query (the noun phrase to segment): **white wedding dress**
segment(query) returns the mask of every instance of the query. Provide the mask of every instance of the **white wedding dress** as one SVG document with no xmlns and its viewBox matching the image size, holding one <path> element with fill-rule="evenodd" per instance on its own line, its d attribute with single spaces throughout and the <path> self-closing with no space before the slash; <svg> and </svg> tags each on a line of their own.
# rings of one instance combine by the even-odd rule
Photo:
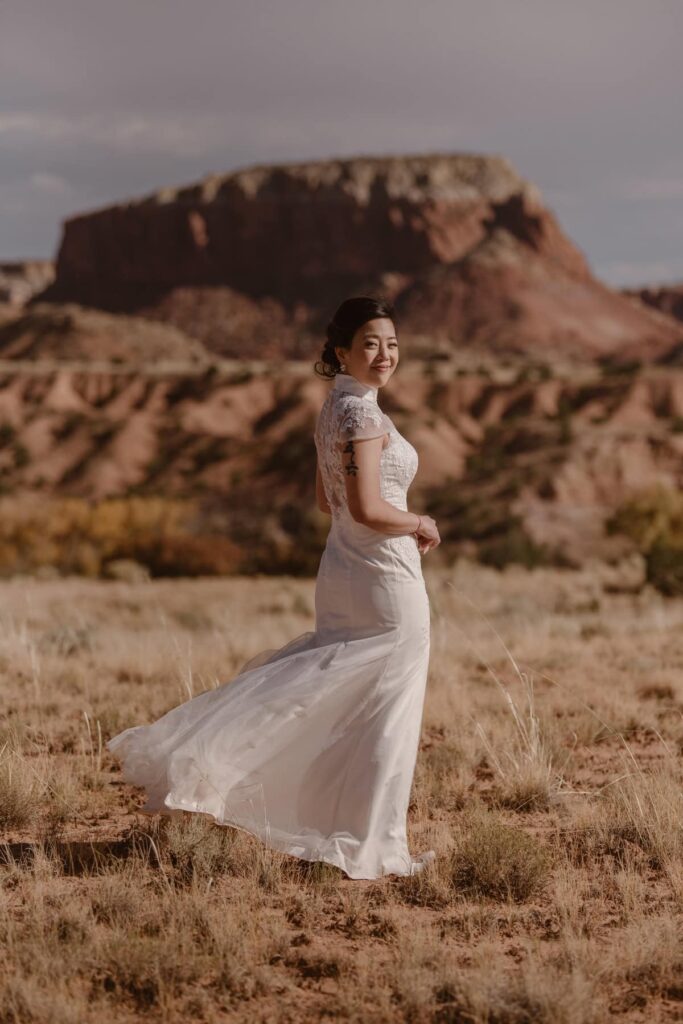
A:
<svg viewBox="0 0 683 1024">
<path fill-rule="evenodd" d="M 347 440 L 389 435 L 380 463 L 382 497 L 402 510 L 418 463 L 416 451 L 378 406 L 377 391 L 348 374 L 338 374 L 321 408 L 314 433 L 318 460 L 331 513 L 331 526 L 315 584 L 315 631 L 303 634 L 276 651 L 265 651 L 248 662 L 237 676 L 169 710 L 154 723 L 130 727 L 109 740 L 107 748 L 122 758 L 124 780 L 147 789 L 144 812 L 170 814 L 186 811 L 205 813 L 220 823 L 245 829 L 273 848 L 309 861 L 326 860 L 354 879 L 413 874 L 435 856 L 430 850 L 414 861 L 408 850 L 406 820 L 421 727 L 430 645 L 429 605 L 415 536 L 387 536 L 355 521 L 348 510 L 341 450 Z"/>
</svg>

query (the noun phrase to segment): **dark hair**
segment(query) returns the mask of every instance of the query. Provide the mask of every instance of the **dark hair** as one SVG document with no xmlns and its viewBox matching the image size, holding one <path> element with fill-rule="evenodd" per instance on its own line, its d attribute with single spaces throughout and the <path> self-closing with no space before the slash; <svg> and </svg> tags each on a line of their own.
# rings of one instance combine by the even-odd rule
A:
<svg viewBox="0 0 683 1024">
<path fill-rule="evenodd" d="M 340 363 L 335 351 L 335 347 L 349 348 L 356 331 L 370 320 L 381 318 L 394 319 L 394 309 L 390 302 L 384 299 L 365 296 L 354 296 L 343 301 L 328 324 L 326 331 L 326 340 L 322 350 L 321 357 L 314 365 L 315 372 L 326 378 L 333 378 L 340 370 Z"/>
</svg>

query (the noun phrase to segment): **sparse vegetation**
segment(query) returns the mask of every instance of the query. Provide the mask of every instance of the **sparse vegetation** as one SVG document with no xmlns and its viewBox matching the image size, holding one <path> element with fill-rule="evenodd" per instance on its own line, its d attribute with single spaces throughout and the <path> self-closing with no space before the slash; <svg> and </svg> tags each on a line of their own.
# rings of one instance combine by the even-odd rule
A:
<svg viewBox="0 0 683 1024">
<path fill-rule="evenodd" d="M 228 537 L 204 528 L 195 534 L 198 511 L 196 502 L 189 500 L 134 496 L 129 498 L 104 499 L 98 502 L 77 498 L 49 499 L 38 502 L 18 502 L 7 496 L 0 518 L 0 572 L 4 575 L 50 568 L 62 574 L 81 574 L 88 577 L 108 576 L 108 564 L 127 559 L 146 567 L 152 576 L 220 575 L 235 572 L 241 561 L 240 549 Z"/>
<path fill-rule="evenodd" d="M 425 569 L 432 607 L 432 656 L 419 755 L 409 814 L 409 841 L 414 854 L 433 847 L 438 857 L 421 875 L 352 882 L 330 864 L 302 862 L 270 849 L 244 831 L 218 826 L 204 815 L 148 816 L 139 813 L 143 794 L 122 782 L 106 738 L 230 677 L 258 650 L 277 647 L 314 624 L 311 578 L 118 581 L 114 588 L 91 579 L 11 580 L 0 586 L 0 651 L 5 717 L 0 725 L 0 924 L 4 953 L 0 969 L 0 1022 L 115 1024 L 136 1020 L 318 1021 L 330 1016 L 349 1021 L 603 1024 L 609 1020 L 675 1020 L 683 1004 L 681 924 L 683 889 L 682 721 L 683 601 L 646 590 L 613 595 L 588 572 L 511 566 L 504 572 L 460 562 L 452 570 Z M 118 521 L 112 507 L 100 530 L 108 538 Z"/>
<path fill-rule="evenodd" d="M 456 891 L 476 897 L 486 897 L 496 900 L 524 901 L 537 893 L 547 881 L 549 872 L 549 857 L 547 851 L 532 837 L 520 828 L 509 825 L 490 812 L 483 816 L 469 815 L 462 824 L 462 831 L 450 856 L 449 871 Z"/>
<path fill-rule="evenodd" d="M 511 516 L 502 532 L 480 543 L 479 550 L 479 557 L 484 564 L 500 569 L 511 563 L 517 563 L 529 568 L 544 565 L 556 565 L 562 562 L 560 553 L 551 551 L 546 545 L 536 543 L 528 534 L 518 517 Z"/>
<path fill-rule="evenodd" d="M 619 506 L 607 523 L 608 532 L 626 534 L 645 557 L 648 582 L 667 595 L 683 594 L 683 491 L 658 487 L 641 493 Z"/>
<path fill-rule="evenodd" d="M 65 330 L 78 350 L 84 342 L 80 318 L 142 354 L 148 329 L 180 356 L 190 340 L 150 321 L 128 322 L 125 339 L 111 316 L 57 308 L 34 311 L 19 332 L 27 343 L 41 324 L 47 331 L 25 387 L 26 360 L 17 358 L 2 384 L 17 405 L 7 404 L 0 427 L 0 495 L 5 528 L 0 533 L 0 574 L 36 571 L 101 576 L 110 561 L 137 560 L 153 574 L 314 573 L 323 548 L 328 519 L 316 519 L 314 495 L 315 448 L 312 433 L 320 393 L 308 388 L 309 366 L 266 359 L 257 360 L 186 357 L 114 365 L 124 348 L 105 346 L 106 369 L 86 374 L 81 360 L 64 362 L 60 338 Z M 586 557 L 611 556 L 622 547 L 601 537 L 603 511 L 622 496 L 621 476 L 669 480 L 678 460 L 677 370 L 651 366 L 604 373 L 601 368 L 538 363 L 511 354 L 493 357 L 424 336 L 424 359 L 416 351 L 381 400 L 399 429 L 420 449 L 421 466 L 412 491 L 415 506 L 437 517 L 443 542 L 435 558 L 450 564 L 460 555 L 494 566 L 573 566 Z M 84 507 L 137 500 L 195 503 L 195 510 L 172 539 L 166 529 L 158 550 L 144 538 L 123 542 L 111 557 L 91 537 L 73 530 L 69 540 L 55 536 L 51 518 L 64 519 L 66 503 L 82 500 Z M 680 527 L 672 523 L 646 550 L 648 580 L 666 594 L 679 593 L 683 576 Z M 185 295 L 187 321 L 206 315 L 205 302 L 223 301 L 208 288 L 200 300 Z M 52 402 L 50 389 L 57 369 L 68 401 Z M 12 495 L 25 495 L 25 509 L 13 511 Z M 308 360 L 303 333 L 297 340 L 299 354 Z M 291 512 L 306 507 L 314 511 L 304 520 Z"/>
</svg>

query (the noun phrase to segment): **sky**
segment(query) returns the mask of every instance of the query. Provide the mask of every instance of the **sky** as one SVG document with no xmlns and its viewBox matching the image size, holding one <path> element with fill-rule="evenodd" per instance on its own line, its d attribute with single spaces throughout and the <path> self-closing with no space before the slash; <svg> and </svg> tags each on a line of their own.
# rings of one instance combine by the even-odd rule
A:
<svg viewBox="0 0 683 1024">
<path fill-rule="evenodd" d="M 36 0 L 0 0 L 0 260 L 56 257 L 63 221 L 70 216 L 248 165 L 367 155 L 460 152 L 504 155 L 533 182 L 598 276 L 616 286 L 683 281 L 683 0 L 334 0 Z"/>
</svg>

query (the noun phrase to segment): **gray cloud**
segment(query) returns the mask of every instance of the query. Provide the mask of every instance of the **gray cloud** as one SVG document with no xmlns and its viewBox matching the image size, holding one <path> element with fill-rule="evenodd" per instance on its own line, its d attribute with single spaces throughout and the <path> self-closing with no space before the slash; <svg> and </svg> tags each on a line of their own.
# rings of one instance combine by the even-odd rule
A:
<svg viewBox="0 0 683 1024">
<path fill-rule="evenodd" d="M 598 273 L 613 283 L 683 278 L 680 239 L 683 226 L 682 145 L 679 108 L 683 75 L 679 55 L 683 8 L 678 0 L 402 0 L 350 0 L 334 5 L 312 0 L 123 0 L 111 6 L 84 0 L 4 0 L 0 17 L 0 256 L 6 259 L 54 254 L 62 219 L 72 214 L 254 162 L 324 158 L 339 155 L 447 150 L 505 154 L 539 188 Z"/>
</svg>

